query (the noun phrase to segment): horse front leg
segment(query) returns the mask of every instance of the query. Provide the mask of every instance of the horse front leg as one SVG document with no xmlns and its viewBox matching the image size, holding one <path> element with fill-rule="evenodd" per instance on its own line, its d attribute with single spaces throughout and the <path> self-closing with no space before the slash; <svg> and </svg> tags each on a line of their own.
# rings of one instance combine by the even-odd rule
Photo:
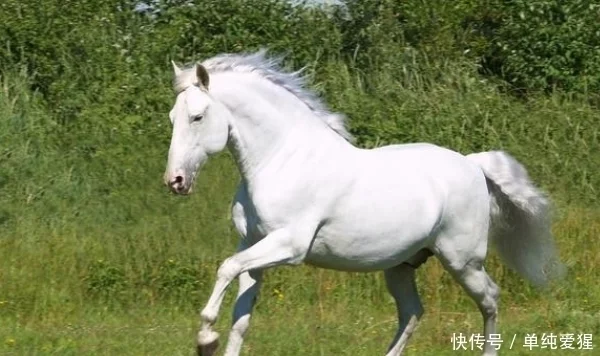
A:
<svg viewBox="0 0 600 356">
<path fill-rule="evenodd" d="M 239 282 L 239 289 L 233 312 L 233 324 L 230 332 L 226 349 L 224 356 L 237 356 L 240 354 L 242 345 L 244 341 L 244 336 L 249 328 L 252 311 L 256 301 L 257 296 L 259 292 L 262 280 L 262 270 L 253 270 L 255 271 L 244 272 L 240 274 L 238 278 Z"/>
<path fill-rule="evenodd" d="M 259 270 L 284 264 L 298 264 L 303 262 L 308 252 L 313 238 L 316 225 L 304 224 L 302 229 L 295 229 L 285 228 L 276 230 L 249 248 L 237 253 L 223 262 L 217 272 L 217 279 L 209 300 L 201 313 L 201 329 L 198 334 L 198 356 L 211 356 L 215 353 L 218 342 L 218 334 L 213 330 L 213 326 L 216 321 L 227 288 L 236 277 L 247 271 Z"/>
<path fill-rule="evenodd" d="M 244 340 L 244 336 L 250 325 L 251 314 L 259 291 L 262 280 L 262 270 L 253 270 L 255 271 L 244 272 L 240 274 L 238 278 L 239 284 L 238 294 L 235 303 L 233 314 L 233 322 L 224 356 L 236 356 L 240 354 L 241 348 Z M 204 324 L 198 336 L 198 354 L 204 356 L 213 355 L 216 351 L 218 347 L 218 333 L 205 325 Z"/>
</svg>

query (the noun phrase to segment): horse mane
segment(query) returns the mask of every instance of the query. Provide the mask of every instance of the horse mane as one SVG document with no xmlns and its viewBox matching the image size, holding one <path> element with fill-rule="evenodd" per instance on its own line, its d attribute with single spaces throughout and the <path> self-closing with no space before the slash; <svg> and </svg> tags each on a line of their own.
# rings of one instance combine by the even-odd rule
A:
<svg viewBox="0 0 600 356">
<path fill-rule="evenodd" d="M 299 99 L 317 116 L 338 134 L 348 141 L 353 141 L 353 137 L 346 128 L 345 116 L 328 110 L 322 100 L 314 93 L 306 88 L 306 82 L 305 77 L 301 75 L 303 69 L 295 72 L 286 72 L 281 67 L 282 57 L 267 57 L 265 48 L 254 53 L 246 54 L 220 54 L 201 62 L 209 73 L 230 72 L 248 73 L 252 72 L 264 79 L 268 80 L 274 84 L 283 88 L 293 94 Z M 180 75 L 176 77 L 173 84 L 175 92 L 180 92 L 196 81 L 194 68 L 195 64 L 186 67 Z"/>
</svg>

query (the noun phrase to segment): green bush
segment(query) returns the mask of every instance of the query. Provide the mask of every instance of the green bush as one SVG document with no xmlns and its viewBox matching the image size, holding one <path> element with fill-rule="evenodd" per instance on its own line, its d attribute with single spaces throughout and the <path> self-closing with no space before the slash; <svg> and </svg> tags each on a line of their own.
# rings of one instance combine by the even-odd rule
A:
<svg viewBox="0 0 600 356">
<path fill-rule="evenodd" d="M 526 1 L 519 0 L 505 3 L 501 8 L 501 24 L 494 35 L 489 37 L 488 70 L 509 82 L 516 90 L 529 91 L 548 91 L 558 89 L 562 91 L 596 95 L 600 87 L 600 5 L 586 0 L 565 1 L 553 0 Z"/>
</svg>

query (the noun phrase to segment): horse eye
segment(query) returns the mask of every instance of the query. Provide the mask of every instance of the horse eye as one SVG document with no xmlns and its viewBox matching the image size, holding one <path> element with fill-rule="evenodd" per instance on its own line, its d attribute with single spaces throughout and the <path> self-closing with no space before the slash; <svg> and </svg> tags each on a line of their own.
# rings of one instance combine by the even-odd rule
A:
<svg viewBox="0 0 600 356">
<path fill-rule="evenodd" d="M 203 116 L 204 115 L 197 115 L 195 116 L 194 116 L 192 120 L 193 122 L 197 122 L 201 120 L 202 120 Z"/>
</svg>

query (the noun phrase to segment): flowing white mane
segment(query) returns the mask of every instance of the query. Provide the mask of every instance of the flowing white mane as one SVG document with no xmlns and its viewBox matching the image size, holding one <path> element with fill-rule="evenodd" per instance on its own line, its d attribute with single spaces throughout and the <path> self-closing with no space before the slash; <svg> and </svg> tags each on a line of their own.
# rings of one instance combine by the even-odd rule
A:
<svg viewBox="0 0 600 356">
<path fill-rule="evenodd" d="M 345 118 L 342 114 L 329 111 L 320 98 L 312 92 L 305 88 L 305 80 L 301 73 L 302 70 L 294 72 L 286 72 L 281 69 L 281 58 L 266 57 L 266 50 L 261 50 L 251 54 L 221 54 L 206 60 L 202 63 L 210 73 L 227 72 L 234 72 L 247 73 L 252 72 L 265 79 L 287 90 L 294 95 L 304 103 L 320 118 L 330 127 L 341 136 L 347 140 L 352 141 L 353 137 L 348 131 L 345 124 Z M 183 70 L 181 74 L 176 77 L 174 81 L 174 88 L 175 92 L 179 93 L 192 84 L 197 82 L 195 75 L 194 66 L 192 65 Z"/>
</svg>

